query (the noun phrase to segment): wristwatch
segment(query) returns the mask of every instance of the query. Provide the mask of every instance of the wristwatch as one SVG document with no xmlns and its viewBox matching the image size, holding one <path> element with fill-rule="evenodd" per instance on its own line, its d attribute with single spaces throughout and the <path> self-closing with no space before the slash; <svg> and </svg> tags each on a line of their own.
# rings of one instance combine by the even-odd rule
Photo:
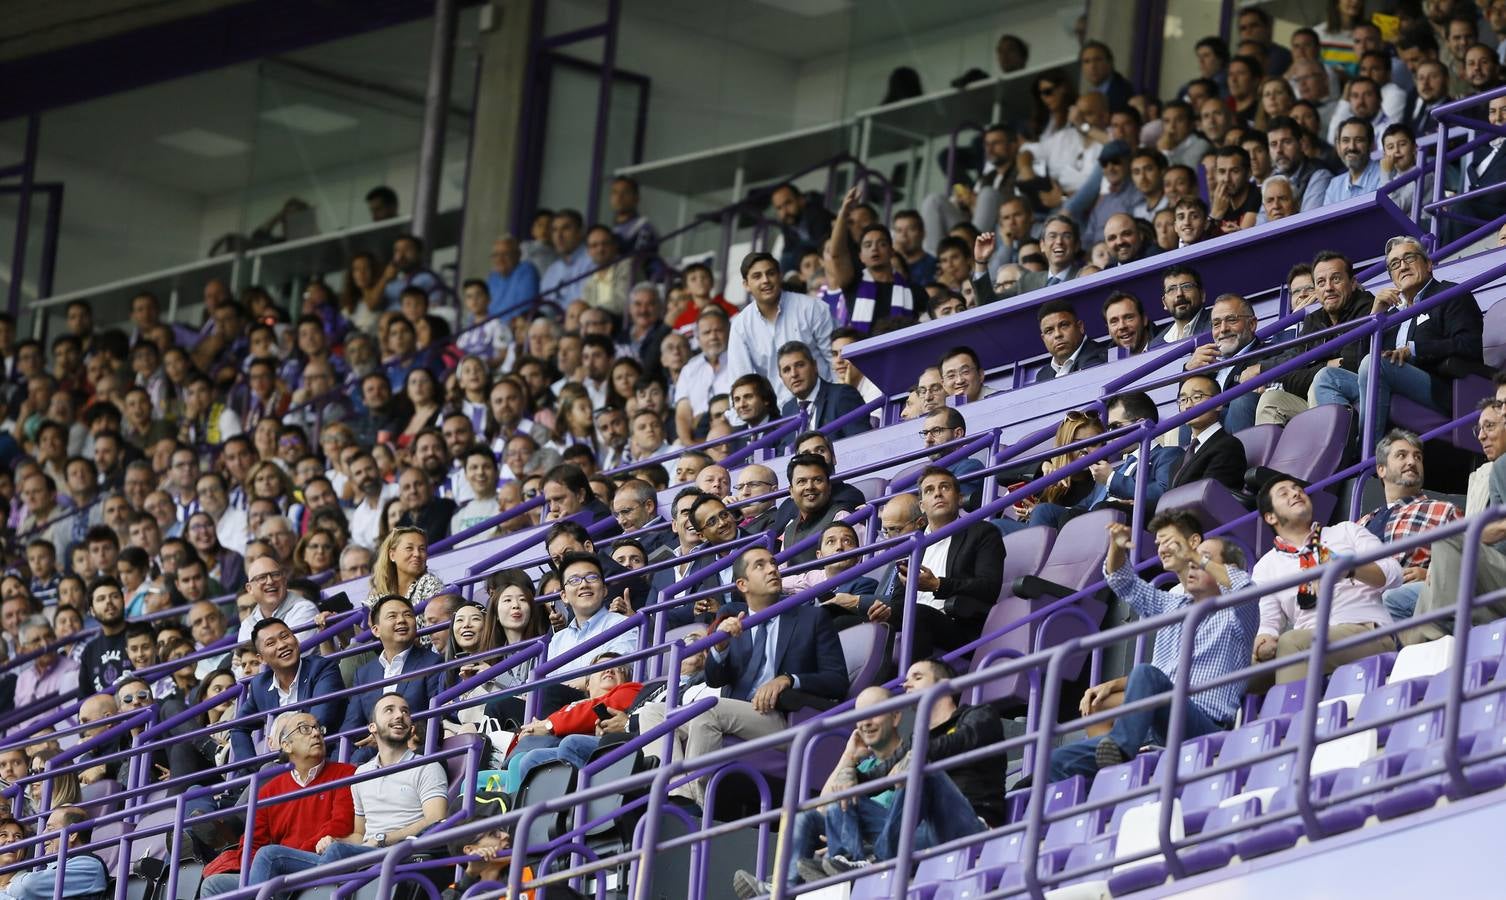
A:
<svg viewBox="0 0 1506 900">
<path fill-rule="evenodd" d="M 378 833 L 372 836 L 376 846 L 379 847 L 384 847 L 386 844 L 386 833 Z"/>
</svg>

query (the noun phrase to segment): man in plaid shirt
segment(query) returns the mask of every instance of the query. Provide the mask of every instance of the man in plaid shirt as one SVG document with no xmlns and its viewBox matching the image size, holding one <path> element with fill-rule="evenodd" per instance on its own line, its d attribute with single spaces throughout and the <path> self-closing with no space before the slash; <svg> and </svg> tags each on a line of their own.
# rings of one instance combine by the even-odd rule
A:
<svg viewBox="0 0 1506 900">
<path fill-rule="evenodd" d="M 1376 450 L 1376 473 L 1385 490 L 1385 505 L 1361 517 L 1357 523 L 1385 542 L 1391 542 L 1434 529 L 1461 517 L 1460 511 L 1451 502 L 1433 499 L 1423 494 L 1424 468 L 1422 441 L 1418 435 L 1405 429 L 1392 429 L 1380 440 Z M 1432 551 L 1431 545 L 1424 545 L 1396 558 L 1402 566 L 1402 584 L 1383 593 L 1383 602 L 1390 615 L 1397 621 L 1413 616 L 1419 594 L 1425 584 Z"/>
<path fill-rule="evenodd" d="M 1149 524 L 1163 568 L 1177 575 L 1183 593 L 1173 593 L 1156 589 L 1136 575 L 1128 557 L 1132 539 L 1128 525 L 1110 524 L 1111 541 L 1103 568 L 1113 592 L 1142 618 L 1149 618 L 1250 585 L 1243 552 L 1233 544 L 1201 537 L 1201 525 L 1191 513 L 1179 510 L 1157 515 Z M 1248 665 L 1259 620 L 1259 605 L 1253 598 L 1248 602 L 1210 614 L 1200 624 L 1195 635 L 1188 679 L 1195 692 L 1188 698 L 1184 737 L 1189 738 L 1231 727 L 1243 695 L 1243 680 L 1199 690 L 1199 686 Z M 1079 773 L 1090 777 L 1098 770 L 1133 758 L 1145 744 L 1164 742 L 1170 714 L 1169 705 L 1118 716 L 1106 737 L 1091 737 L 1056 748 L 1050 757 L 1050 778 L 1055 782 Z M 1136 665 L 1128 675 L 1087 689 L 1079 709 L 1084 716 L 1171 691 L 1177 675 L 1183 627 L 1179 621 L 1157 632 L 1152 662 Z"/>
</svg>

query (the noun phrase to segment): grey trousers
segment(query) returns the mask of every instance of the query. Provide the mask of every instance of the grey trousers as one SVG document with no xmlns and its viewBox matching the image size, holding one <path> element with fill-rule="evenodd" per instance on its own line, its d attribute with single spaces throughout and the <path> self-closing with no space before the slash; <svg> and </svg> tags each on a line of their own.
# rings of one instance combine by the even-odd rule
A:
<svg viewBox="0 0 1506 900">
<path fill-rule="evenodd" d="M 1419 594 L 1413 617 L 1419 617 L 1436 610 L 1455 607 L 1459 596 L 1464 535 L 1457 534 L 1433 543 L 1427 582 Z M 1486 544 L 1479 548 L 1473 588 L 1476 595 L 1506 588 L 1506 555 Z M 1450 619 L 1421 624 L 1400 633 L 1403 644 L 1415 644 L 1433 640 L 1453 633 L 1454 621 Z M 1506 600 L 1474 607 L 1471 614 L 1472 623 L 1479 624 L 1506 617 Z"/>
</svg>

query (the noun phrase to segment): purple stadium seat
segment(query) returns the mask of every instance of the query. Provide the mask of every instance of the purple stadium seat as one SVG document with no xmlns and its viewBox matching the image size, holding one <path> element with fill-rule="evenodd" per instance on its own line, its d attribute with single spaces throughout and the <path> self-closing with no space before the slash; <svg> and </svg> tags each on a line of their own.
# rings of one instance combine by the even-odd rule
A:
<svg viewBox="0 0 1506 900">
<path fill-rule="evenodd" d="M 1499 725 L 1492 729 L 1475 734 L 1472 741 L 1465 770 L 1466 778 L 1475 792 L 1496 789 L 1506 784 L 1506 754 L 1486 759 L 1491 754 L 1506 751 L 1506 726 Z"/>
<path fill-rule="evenodd" d="M 921 861 L 911 882 L 912 886 L 937 884 L 961 876 L 971 868 L 975 849 L 970 847 L 943 854 L 928 857 Z"/>
<path fill-rule="evenodd" d="M 986 874 L 985 878 L 992 881 L 991 888 L 995 890 L 1011 890 L 1023 888 L 1025 883 L 1024 875 L 1026 868 L 1023 864 L 1013 864 L 999 871 Z M 1060 871 L 1070 852 L 1066 847 L 1058 849 L 1042 851 L 1038 858 L 1037 871 L 1042 879 L 1050 878 Z"/>
<path fill-rule="evenodd" d="M 1305 682 L 1289 682 L 1291 683 L 1273 685 L 1266 693 L 1259 712 L 1259 718 L 1263 719 L 1293 714 L 1301 710 L 1305 694 Z"/>
<path fill-rule="evenodd" d="M 1232 838 L 1225 838 L 1196 845 L 1181 852 L 1181 859 L 1190 875 L 1223 867 L 1233 858 L 1236 844 Z M 1237 826 L 1261 813 L 1259 799 L 1249 797 L 1220 806 L 1208 811 L 1200 830 L 1207 833 L 1213 833 Z"/>
<path fill-rule="evenodd" d="M 1060 870 L 1065 873 L 1096 866 L 1104 866 L 1096 871 L 1091 871 L 1066 879 L 1061 886 L 1103 881 L 1107 880 L 1114 857 L 1114 837 L 1108 836 L 1072 848 Z"/>
<path fill-rule="evenodd" d="M 440 750 L 450 750 L 460 747 L 467 747 L 478 744 L 484 745 L 487 739 L 483 735 L 477 734 L 458 734 L 444 739 L 440 746 Z M 454 756 L 445 758 L 443 762 L 450 783 L 456 783 L 463 780 L 467 757 L 463 753 Z M 484 768 L 486 758 L 483 751 L 481 759 Z"/>
<path fill-rule="evenodd" d="M 1395 660 L 1396 653 L 1382 653 L 1339 666 L 1331 676 L 1324 694 L 1324 699 L 1329 700 L 1358 695 L 1364 695 L 1385 683 Z"/>
<path fill-rule="evenodd" d="M 1027 528 L 1005 536 L 1003 541 L 1005 552 L 1001 593 L 1001 597 L 1006 596 L 1015 580 L 1024 575 L 1038 575 L 1048 559 L 1057 537 L 1057 529 L 1045 526 Z"/>
<path fill-rule="evenodd" d="M 1506 307 L 1498 302 L 1485 311 L 1482 338 L 1483 360 L 1486 365 L 1494 369 L 1499 369 L 1506 365 Z"/>
<path fill-rule="evenodd" d="M 1288 820 L 1265 825 L 1235 839 L 1235 844 L 1238 854 L 1245 859 L 1277 852 L 1292 847 L 1305 831 L 1300 819 Z M 1284 813 L 1296 817 L 1295 789 L 1289 781 L 1280 786 L 1262 806 L 1262 814 Z M 1310 793 L 1314 800 L 1320 800 L 1328 795 L 1335 776 L 1331 773 L 1312 779 Z M 1363 823 L 1363 818 L 1351 825 L 1355 810 L 1347 810 L 1337 817 L 1334 826 L 1349 826 L 1338 830 L 1349 830 Z M 1338 833 L 1329 829 L 1323 819 L 1326 810 L 1320 810 L 1317 815 L 1324 826 L 1324 834 Z"/>
<path fill-rule="evenodd" d="M 1042 845 L 1044 849 L 1056 849 L 1092 839 L 1097 834 L 1098 814 L 1094 812 L 1083 812 L 1066 819 L 1059 819 L 1049 823 Z M 1047 785 L 1045 799 L 1045 811 L 1049 815 L 1083 803 L 1087 790 L 1087 782 L 1084 776 L 1078 775 L 1066 780 Z"/>
<path fill-rule="evenodd" d="M 1023 855 L 1024 830 L 1022 829 L 986 840 L 981 847 L 976 864 L 978 869 L 996 869 L 1019 861 Z"/>
<path fill-rule="evenodd" d="M 1349 435 L 1353 413 L 1346 407 L 1338 405 L 1321 405 L 1299 413 L 1287 422 L 1277 443 L 1266 463 L 1267 467 L 1310 483 L 1332 474 L 1336 471 Z"/>
<path fill-rule="evenodd" d="M 1212 479 L 1204 479 L 1169 489 L 1163 493 L 1156 507 L 1157 512 L 1185 510 L 1195 515 L 1205 531 L 1210 531 L 1224 523 L 1236 521 L 1251 511 L 1222 484 Z M 1223 532 L 1250 548 L 1256 547 L 1257 531 L 1254 520 L 1248 520 L 1240 525 Z"/>
<path fill-rule="evenodd" d="M 1160 751 L 1151 751 L 1140 754 L 1130 761 L 1101 770 L 1097 773 L 1088 793 L 1087 802 L 1096 802 L 1122 795 L 1149 782 L 1161 755 Z"/>
<path fill-rule="evenodd" d="M 1433 775 L 1414 782 L 1396 787 L 1374 798 L 1371 804 L 1375 815 L 1382 820 L 1389 820 L 1409 813 L 1431 808 L 1445 792 L 1446 775 Z M 1446 741 L 1435 741 L 1427 746 L 1410 751 L 1392 773 L 1392 777 L 1411 775 L 1431 769 L 1443 769 Z M 1469 741 L 1461 740 L 1461 757 L 1467 749 Z"/>
<path fill-rule="evenodd" d="M 1419 683 L 1422 679 L 1413 679 L 1385 685 L 1367 694 L 1361 702 L 1354 716 L 1354 723 L 1367 723 L 1403 711 L 1420 702 L 1425 692 L 1425 686 Z M 1392 729 L 1392 725 L 1380 725 L 1376 727 L 1379 743 L 1384 744 Z M 1405 725 L 1408 720 L 1402 720 L 1398 725 Z"/>
<path fill-rule="evenodd" d="M 92 835 L 92 841 L 96 842 L 109 840 L 116 841 L 131 828 L 127 824 L 119 820 L 114 820 L 102 824 L 94 828 Z M 119 844 L 113 842 L 93 852 L 102 861 L 109 872 L 116 872 L 119 860 Z"/>
<path fill-rule="evenodd" d="M 1189 833 L 1199 832 L 1207 828 L 1206 820 L 1218 805 L 1244 788 L 1250 769 L 1240 767 L 1192 781 L 1183 788 L 1181 796 L 1184 825 Z M 1235 763 L 1271 749 L 1279 745 L 1286 723 L 1281 718 L 1255 721 L 1231 732 L 1225 738 L 1217 759 L 1219 765 Z"/>
<path fill-rule="evenodd" d="M 851 481 L 849 485 L 859 491 L 870 504 L 876 498 L 884 495 L 890 483 L 889 479 L 877 476 L 870 476 Z"/>
<path fill-rule="evenodd" d="M 1245 428 L 1234 435 L 1245 448 L 1247 465 L 1251 467 L 1266 465 L 1281 435 L 1282 426 L 1274 424 L 1263 424 Z"/>
<path fill-rule="evenodd" d="M 172 831 L 135 838 L 131 845 L 131 859 L 133 863 L 145 858 L 164 859 L 167 853 L 167 847 Z M 144 831 L 155 826 L 172 825 L 176 819 L 174 807 L 169 807 L 143 815 L 135 827 L 134 831 Z"/>
<path fill-rule="evenodd" d="M 1074 518 L 1061 529 L 1039 574 L 1041 579 L 1061 585 L 1074 592 L 1102 579 L 1101 569 L 1107 548 L 1107 523 L 1122 520 L 1122 514 L 1112 510 L 1099 510 Z M 998 649 L 1008 649 L 1024 654 L 1056 645 L 1067 639 L 1096 631 L 1105 611 L 1105 605 L 1095 597 L 1078 601 L 1076 607 L 1096 624 L 1090 629 L 1081 619 L 1067 616 L 1048 617 L 1046 621 L 1036 621 L 1023 628 L 1016 628 L 981 646 L 974 654 L 976 660 Z M 984 633 L 996 631 L 1052 603 L 1057 599 L 1049 596 L 1034 599 L 1017 596 L 1006 581 L 1003 594 L 984 624 Z M 1007 700 L 1023 701 L 1028 695 L 1029 679 L 1023 675 L 1011 675 L 996 680 L 979 690 L 980 702 Z M 1075 678 L 1081 673 L 1084 653 L 1063 668 L 1064 678 Z"/>
<path fill-rule="evenodd" d="M 1471 627 L 1468 636 L 1466 654 L 1467 660 L 1488 659 L 1499 659 L 1506 648 L 1506 618 Z"/>
<path fill-rule="evenodd" d="M 890 869 L 866 875 L 853 882 L 849 900 L 889 900 L 897 895 L 896 889 L 900 886 L 896 882 L 894 869 Z M 898 896 L 904 896 L 901 891 Z"/>
<path fill-rule="evenodd" d="M 104 779 L 80 786 L 80 806 L 88 810 L 95 815 L 103 815 L 121 810 L 122 802 L 113 796 L 124 789 L 120 783 L 112 779 Z"/>
<path fill-rule="evenodd" d="M 1472 411 L 1480 400 L 1492 395 L 1495 388 L 1489 379 L 1474 374 L 1452 380 L 1450 385 L 1451 411 L 1441 413 L 1399 394 L 1393 395 L 1389 419 L 1391 426 L 1403 427 L 1420 434 L 1437 428 Z M 1448 431 L 1443 438 L 1455 446 L 1474 453 L 1479 444 L 1467 423 Z"/>
<path fill-rule="evenodd" d="M 883 650 L 888 638 L 888 626 L 881 623 L 865 622 L 837 633 L 841 642 L 851 687 L 848 697 L 854 697 L 865 688 L 874 684 L 883 665 Z"/>
<path fill-rule="evenodd" d="M 974 900 L 986 893 L 988 889 L 986 876 L 981 873 L 971 873 L 945 882 L 937 886 L 936 891 L 932 896 L 932 900 Z"/>
<path fill-rule="evenodd" d="M 1183 741 L 1178 754 L 1177 775 L 1184 779 L 1211 764 L 1227 735 L 1227 732 L 1217 731 Z M 1162 753 L 1152 777 L 1152 781 L 1157 781 L 1167 774 L 1167 754 Z"/>
</svg>

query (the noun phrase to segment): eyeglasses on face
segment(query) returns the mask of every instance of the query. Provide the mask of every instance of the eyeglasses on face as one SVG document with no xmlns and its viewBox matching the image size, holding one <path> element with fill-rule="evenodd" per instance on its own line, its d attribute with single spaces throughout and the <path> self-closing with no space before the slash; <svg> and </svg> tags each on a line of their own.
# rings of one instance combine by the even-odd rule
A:
<svg viewBox="0 0 1506 900">
<path fill-rule="evenodd" d="M 734 515 L 729 511 L 725 509 L 719 512 L 709 515 L 702 520 L 697 526 L 699 530 L 704 530 L 713 526 L 720 522 L 725 522 L 734 521 Z"/>
<path fill-rule="evenodd" d="M 1241 314 L 1236 314 L 1212 319 L 1211 318 L 1210 323 L 1212 329 L 1216 330 L 1226 326 L 1229 327 L 1237 327 L 1241 321 L 1254 317 Z"/>
<path fill-rule="evenodd" d="M 1169 296 L 1181 293 L 1190 293 L 1195 292 L 1198 288 L 1198 284 L 1191 282 L 1185 282 L 1166 286 L 1164 291 L 1165 295 Z"/>
<path fill-rule="evenodd" d="M 1191 407 L 1210 399 L 1213 395 L 1200 391 L 1193 391 L 1178 397 L 1178 402 L 1179 406 L 1184 408 Z"/>
<path fill-rule="evenodd" d="M 1387 261 L 1387 270 L 1393 273 L 1397 272 L 1405 266 L 1415 265 L 1421 262 L 1424 258 L 1422 254 L 1415 251 L 1406 251 L 1395 258 Z"/>
<path fill-rule="evenodd" d="M 284 741 L 294 734 L 301 736 L 308 736 L 316 733 L 322 736 L 326 733 L 326 727 L 320 724 L 305 722 L 290 729 L 283 736 Z"/>
<path fill-rule="evenodd" d="M 591 573 L 591 574 L 571 576 L 565 579 L 563 583 L 567 586 L 578 587 L 584 584 L 594 585 L 601 582 L 602 578 L 599 574 Z"/>
<path fill-rule="evenodd" d="M 776 482 L 767 481 L 755 479 L 746 479 L 735 487 L 738 492 L 747 492 L 751 489 L 759 489 L 766 491 L 778 486 Z"/>
<path fill-rule="evenodd" d="M 271 571 L 249 578 L 248 581 L 253 584 L 266 585 L 281 583 L 285 577 L 284 573 L 277 571 Z"/>
<path fill-rule="evenodd" d="M 146 703 L 151 700 L 151 694 L 147 690 L 133 693 L 121 695 L 118 702 L 122 705 L 137 705 Z"/>
</svg>

